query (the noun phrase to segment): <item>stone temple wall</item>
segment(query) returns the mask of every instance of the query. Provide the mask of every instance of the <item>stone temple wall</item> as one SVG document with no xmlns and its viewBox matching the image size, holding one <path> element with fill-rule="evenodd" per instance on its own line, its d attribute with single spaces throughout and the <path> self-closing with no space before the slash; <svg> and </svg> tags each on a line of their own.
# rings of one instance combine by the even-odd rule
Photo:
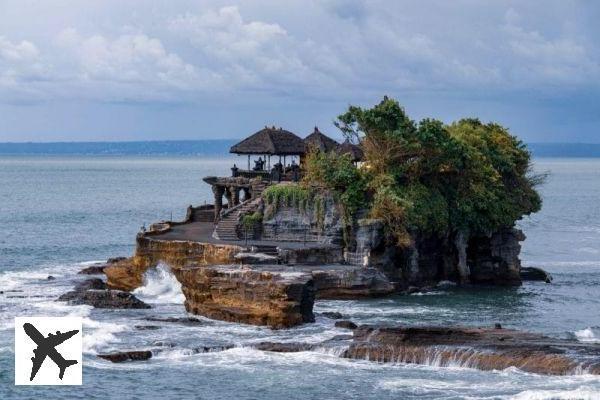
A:
<svg viewBox="0 0 600 400">
<path fill-rule="evenodd" d="M 274 240 L 300 242 L 315 242 L 341 245 L 343 241 L 343 225 L 341 213 L 332 196 L 327 194 L 321 194 L 321 201 L 310 201 L 301 207 L 284 204 L 272 205 L 265 205 L 262 231 L 264 240 Z"/>
</svg>

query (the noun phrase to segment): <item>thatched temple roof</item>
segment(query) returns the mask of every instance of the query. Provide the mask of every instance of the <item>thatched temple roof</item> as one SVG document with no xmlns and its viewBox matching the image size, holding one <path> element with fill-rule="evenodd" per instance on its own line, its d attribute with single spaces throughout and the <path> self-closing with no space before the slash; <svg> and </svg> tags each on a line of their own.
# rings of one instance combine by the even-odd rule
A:
<svg viewBox="0 0 600 400">
<path fill-rule="evenodd" d="M 319 131 L 318 127 L 315 126 L 314 131 L 303 140 L 309 148 L 315 148 L 321 151 L 326 152 L 333 151 L 339 146 L 338 142 Z"/>
<path fill-rule="evenodd" d="M 256 155 L 300 155 L 305 153 L 305 144 L 303 140 L 293 133 L 281 128 L 277 128 L 273 127 L 266 127 L 238 143 L 230 148 L 230 153 Z"/>
<path fill-rule="evenodd" d="M 351 143 L 347 140 L 346 140 L 336 148 L 336 152 L 341 155 L 348 154 L 352 157 L 352 161 L 362 161 L 364 158 L 364 153 L 360 146 Z"/>
</svg>

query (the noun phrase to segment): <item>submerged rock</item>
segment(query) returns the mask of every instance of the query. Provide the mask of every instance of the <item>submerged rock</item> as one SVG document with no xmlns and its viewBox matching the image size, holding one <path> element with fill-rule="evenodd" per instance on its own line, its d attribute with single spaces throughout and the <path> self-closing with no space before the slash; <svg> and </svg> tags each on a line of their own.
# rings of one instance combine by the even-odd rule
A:
<svg viewBox="0 0 600 400">
<path fill-rule="evenodd" d="M 292 342 L 288 343 L 288 342 L 283 343 L 281 342 L 260 342 L 252 347 L 258 350 L 274 352 L 285 353 L 296 352 L 309 351 L 315 348 L 316 345 L 308 343 Z"/>
<path fill-rule="evenodd" d="M 135 325 L 134 328 L 138 330 L 157 330 L 161 328 L 160 326 L 154 325 Z"/>
<path fill-rule="evenodd" d="M 527 372 L 552 375 L 566 375 L 584 371 L 591 374 L 600 374 L 600 345 L 578 343 L 574 341 L 548 338 L 542 335 L 507 329 L 473 328 L 463 327 L 382 327 L 363 325 L 354 330 L 353 341 L 342 357 L 385 362 L 396 362 L 422 364 L 434 364 L 438 366 L 457 366 L 486 370 L 500 370 L 510 367 L 515 367 Z"/>
<path fill-rule="evenodd" d="M 342 320 L 340 321 L 336 321 L 334 326 L 340 328 L 348 329 L 353 330 L 357 328 L 357 324 L 354 323 L 354 322 L 347 320 Z"/>
<path fill-rule="evenodd" d="M 339 312 L 324 312 L 320 314 L 327 318 L 332 319 L 342 319 L 345 317 Z"/>
<path fill-rule="evenodd" d="M 145 351 L 128 351 L 103 354 L 96 355 L 100 358 L 110 361 L 114 363 L 118 363 L 128 361 L 141 361 L 150 359 L 152 356 L 152 352 L 147 350 Z"/>
<path fill-rule="evenodd" d="M 165 318 L 157 317 L 148 317 L 143 319 L 147 320 L 145 321 L 161 322 L 174 323 L 191 326 L 204 324 L 204 322 L 196 318 L 190 317 L 183 317 L 179 318 L 175 317 L 163 317 Z"/>
<path fill-rule="evenodd" d="M 549 273 L 544 270 L 540 268 L 532 267 L 521 267 L 520 272 L 521 279 L 524 281 L 542 281 L 547 283 L 551 283 L 553 278 Z"/>
</svg>

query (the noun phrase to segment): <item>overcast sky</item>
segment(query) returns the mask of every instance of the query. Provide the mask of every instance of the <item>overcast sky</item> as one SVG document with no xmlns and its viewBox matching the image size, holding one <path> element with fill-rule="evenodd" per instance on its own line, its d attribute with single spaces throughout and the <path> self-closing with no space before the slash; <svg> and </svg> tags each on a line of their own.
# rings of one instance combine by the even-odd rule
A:
<svg viewBox="0 0 600 400">
<path fill-rule="evenodd" d="M 304 136 L 316 125 L 334 137 L 337 133 L 331 121 L 350 104 L 373 105 L 386 94 L 398 99 L 412 118 L 434 117 L 448 122 L 466 116 L 501 122 L 526 141 L 600 142 L 600 1 L 497 1 L 471 0 L 435 1 L 267 0 L 263 1 L 107 0 L 0 0 L 0 141 L 58 141 L 240 138 L 268 125 L 282 126 Z"/>
</svg>

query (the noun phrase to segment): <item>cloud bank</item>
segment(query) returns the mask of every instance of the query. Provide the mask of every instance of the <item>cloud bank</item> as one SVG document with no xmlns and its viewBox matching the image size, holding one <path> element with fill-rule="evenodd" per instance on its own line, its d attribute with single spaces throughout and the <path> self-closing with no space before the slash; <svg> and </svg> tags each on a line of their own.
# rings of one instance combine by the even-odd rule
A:
<svg viewBox="0 0 600 400">
<path fill-rule="evenodd" d="M 512 103 L 521 119 L 517 126 L 529 132 L 535 120 L 563 104 L 577 104 L 588 130 L 597 124 L 587 103 L 600 93 L 600 51 L 597 39 L 600 30 L 594 22 L 600 10 L 593 2 L 534 1 L 530 2 L 504 1 L 485 3 L 470 0 L 417 2 L 357 1 L 266 1 L 238 3 L 215 1 L 132 1 L 125 2 L 92 0 L 85 2 L 58 0 L 51 2 L 6 0 L 0 8 L 0 110 L 11 110 L 19 117 L 9 118 L 0 136 L 12 141 L 19 132 L 32 132 L 37 125 L 19 124 L 17 118 L 52 107 L 70 109 L 87 104 L 90 115 L 108 104 L 147 108 L 135 114 L 156 113 L 156 106 L 171 110 L 168 119 L 189 117 L 189 110 L 208 104 L 229 104 L 231 113 L 260 109 L 272 112 L 284 106 L 343 111 L 339 106 L 353 102 L 371 104 L 384 94 L 394 95 L 413 107 L 417 115 L 426 114 L 425 105 L 430 103 L 429 115 L 452 119 L 456 113 L 475 108 L 492 117 L 508 115 Z M 143 135 L 144 123 L 107 126 L 114 133 L 134 128 Z M 74 126 L 47 119 L 54 133 L 46 132 L 50 139 L 58 130 L 72 131 Z M 566 131 L 553 123 L 556 138 L 561 138 Z M 190 126 L 181 125 L 182 137 L 191 135 Z M 529 120 L 521 107 L 529 102 L 531 109 Z M 482 102 L 495 103 L 496 110 L 482 108 Z M 218 124 L 232 119 L 224 111 Z M 292 125 L 302 116 L 288 114 Z M 240 130 L 241 125 L 228 123 L 227 129 Z"/>
</svg>

